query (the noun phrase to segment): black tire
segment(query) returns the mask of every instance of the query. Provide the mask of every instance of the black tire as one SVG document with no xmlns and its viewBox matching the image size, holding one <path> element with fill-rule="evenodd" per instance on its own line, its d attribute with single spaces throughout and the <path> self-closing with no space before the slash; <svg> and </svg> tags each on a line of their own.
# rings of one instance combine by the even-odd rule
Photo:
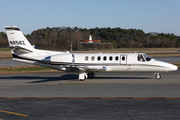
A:
<svg viewBox="0 0 180 120">
<path fill-rule="evenodd" d="M 160 78 L 161 80 L 161 75 L 158 73 L 156 73 L 155 76 L 155 78 L 159 80 Z"/>
</svg>

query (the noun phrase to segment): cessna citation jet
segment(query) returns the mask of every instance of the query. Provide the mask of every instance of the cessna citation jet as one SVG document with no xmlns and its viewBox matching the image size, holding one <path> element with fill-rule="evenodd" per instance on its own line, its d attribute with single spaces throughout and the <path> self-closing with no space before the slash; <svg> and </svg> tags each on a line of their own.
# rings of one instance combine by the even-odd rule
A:
<svg viewBox="0 0 180 120">
<path fill-rule="evenodd" d="M 5 27 L 9 43 L 13 58 L 13 60 L 15 60 L 26 63 L 36 65 L 50 68 L 68 72 L 69 71 L 77 72 L 79 76 L 79 80 L 83 81 L 84 80 L 88 78 L 92 78 L 95 76 L 94 72 L 154 72 L 155 77 L 156 79 L 160 79 L 161 77 L 160 72 L 177 71 L 178 67 L 169 63 L 158 61 L 143 53 L 78 53 L 60 52 L 56 52 L 36 49 L 32 46 L 17 26 L 7 26 Z"/>
</svg>

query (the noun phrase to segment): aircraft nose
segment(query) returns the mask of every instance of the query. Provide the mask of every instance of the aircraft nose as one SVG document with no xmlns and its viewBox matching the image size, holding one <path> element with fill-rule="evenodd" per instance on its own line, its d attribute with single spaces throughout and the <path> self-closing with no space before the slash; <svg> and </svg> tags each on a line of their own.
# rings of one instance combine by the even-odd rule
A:
<svg viewBox="0 0 180 120">
<path fill-rule="evenodd" d="M 179 68 L 175 65 L 171 65 L 170 68 L 172 71 L 175 71 Z"/>
</svg>

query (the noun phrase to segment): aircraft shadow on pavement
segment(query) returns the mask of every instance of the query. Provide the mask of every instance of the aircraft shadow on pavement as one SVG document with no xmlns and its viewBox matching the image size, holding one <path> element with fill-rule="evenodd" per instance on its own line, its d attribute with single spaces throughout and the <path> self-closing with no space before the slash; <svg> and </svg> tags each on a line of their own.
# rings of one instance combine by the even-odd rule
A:
<svg viewBox="0 0 180 120">
<path fill-rule="evenodd" d="M 56 77 L 46 77 L 32 76 L 16 76 L 4 77 L 0 77 L 0 79 L 16 80 L 32 80 L 30 79 L 35 80 L 37 81 L 27 82 L 30 83 L 36 83 L 45 82 L 56 81 L 69 80 L 73 81 L 71 80 L 78 80 L 78 75 L 72 74 L 66 74 L 68 75 L 64 75 Z"/>
<path fill-rule="evenodd" d="M 153 78 L 145 77 L 94 77 L 97 79 L 151 79 Z"/>
<path fill-rule="evenodd" d="M 41 80 L 29 82 L 27 83 L 36 83 L 47 82 L 56 81 L 60 81 L 67 80 L 74 81 L 78 80 L 78 75 L 72 74 L 66 74 L 68 75 L 63 75 L 59 77 L 38 77 L 34 79 L 41 79 Z"/>
<path fill-rule="evenodd" d="M 79 81 L 78 79 L 78 75 L 74 74 L 68 74 L 64 75 L 56 77 L 47 77 L 31 76 L 16 76 L 4 77 L 0 77 L 0 79 L 5 79 L 14 80 L 12 79 L 17 80 L 34 80 L 36 81 L 26 82 L 29 83 L 40 83 L 44 82 L 59 81 L 67 80 L 72 81 Z M 91 78 L 88 80 L 93 79 L 102 79 L 100 80 L 105 79 L 133 79 L 131 80 L 136 79 L 151 79 L 153 78 L 143 77 L 100 77 L 96 76 L 98 77 Z"/>
</svg>

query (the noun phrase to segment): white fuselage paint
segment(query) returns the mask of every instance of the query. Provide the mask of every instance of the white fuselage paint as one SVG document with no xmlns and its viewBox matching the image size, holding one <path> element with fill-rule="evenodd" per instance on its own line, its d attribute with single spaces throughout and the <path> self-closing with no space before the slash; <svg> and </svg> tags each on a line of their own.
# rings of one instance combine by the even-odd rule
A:
<svg viewBox="0 0 180 120">
<path fill-rule="evenodd" d="M 156 59 L 152 59 L 149 61 L 138 61 L 137 55 L 142 54 L 143 56 L 143 53 L 74 53 L 74 58 L 73 60 L 72 53 L 58 52 L 47 51 L 41 50 L 37 50 L 32 53 L 24 54 L 19 57 L 28 58 L 30 59 L 22 59 L 14 58 L 14 60 L 15 60 L 23 62 L 42 66 L 52 68 L 59 69 L 59 70 L 63 67 L 85 66 L 86 66 L 90 68 L 96 68 L 98 69 L 102 67 L 106 67 L 106 72 L 128 72 L 126 71 L 133 72 L 150 72 L 148 71 L 157 72 L 165 72 L 177 70 L 177 66 L 165 62 L 154 60 Z M 52 60 L 49 64 L 41 62 L 39 62 L 49 56 L 51 56 Z M 100 71 L 101 73 L 101 70 L 93 70 L 96 71 Z M 31 60 L 32 57 L 35 60 Z M 63 63 L 67 63 L 68 64 L 63 64 Z"/>
</svg>

